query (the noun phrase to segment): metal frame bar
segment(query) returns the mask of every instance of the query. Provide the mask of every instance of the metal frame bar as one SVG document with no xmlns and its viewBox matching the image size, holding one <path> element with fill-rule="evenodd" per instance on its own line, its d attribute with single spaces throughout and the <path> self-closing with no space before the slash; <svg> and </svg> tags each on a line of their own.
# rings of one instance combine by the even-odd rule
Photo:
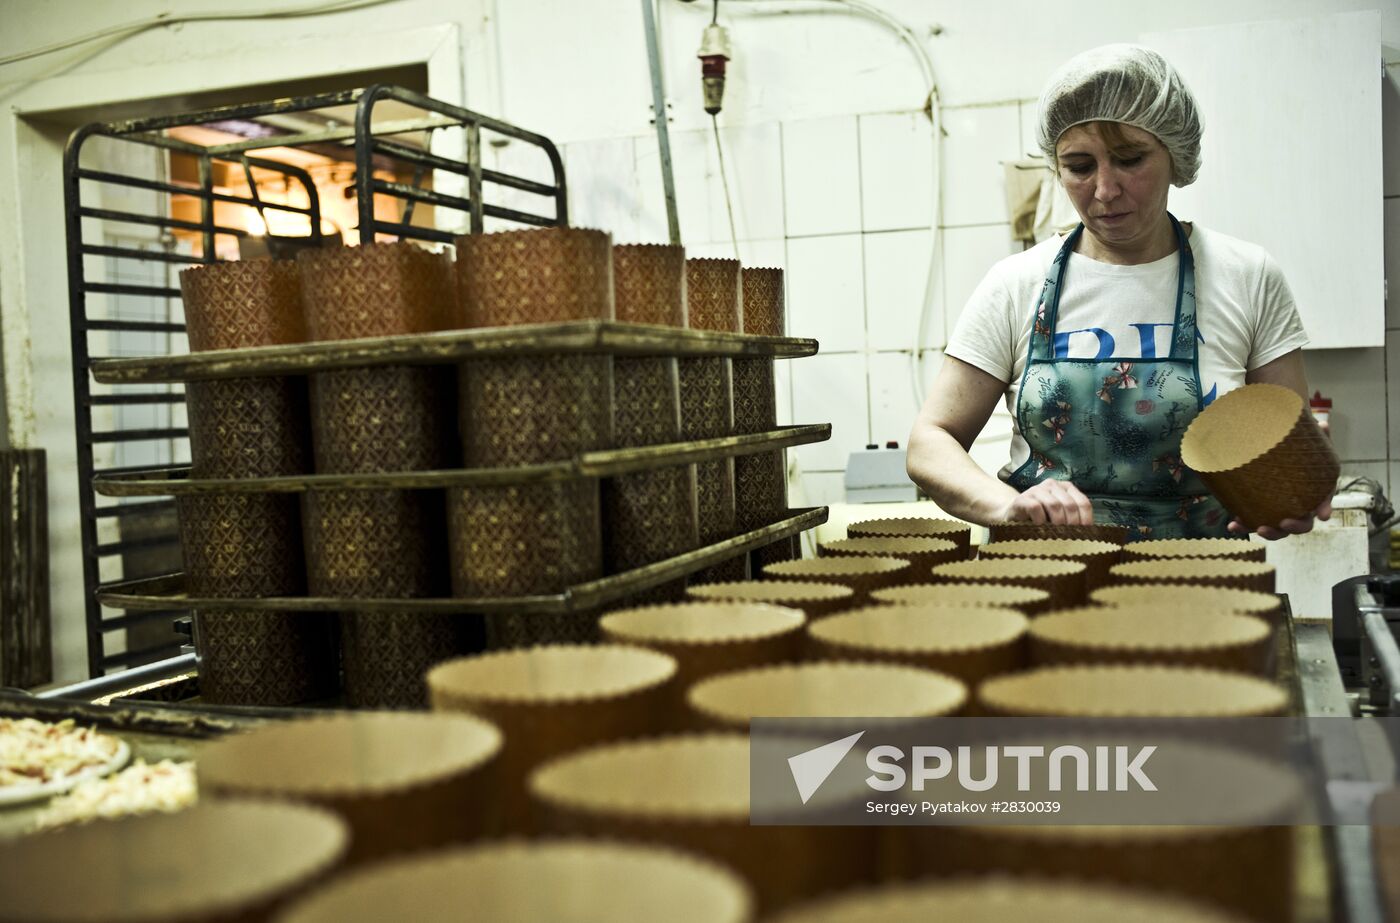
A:
<svg viewBox="0 0 1400 923">
<path fill-rule="evenodd" d="M 96 432 L 92 408 L 110 406 L 179 406 L 183 393 L 93 394 L 93 364 L 109 361 L 91 354 L 88 332 L 181 334 L 184 323 L 88 316 L 88 295 L 178 299 L 177 287 L 88 280 L 83 258 L 87 256 L 180 266 L 214 263 L 216 238 L 249 236 L 246 230 L 214 223 L 215 203 L 306 215 L 313 239 L 321 236 L 321 206 L 315 184 L 305 169 L 249 154 L 258 149 L 303 148 L 324 154 L 329 146 L 341 146 L 356 168 L 355 189 L 359 197 L 360 241 L 372 241 L 379 235 L 448 243 L 461 232 L 481 233 L 487 216 L 533 226 L 567 225 L 568 216 L 562 157 L 550 139 L 483 115 L 390 85 L 377 86 L 222 107 L 193 112 L 85 125 L 70 135 L 63 159 L 71 340 L 84 582 L 88 592 L 86 607 L 89 672 L 96 677 L 109 667 L 138 664 L 170 647 L 106 656 L 103 634 L 137 622 L 129 616 L 105 618 L 96 597 L 100 560 L 135 548 L 129 541 L 98 543 L 98 521 L 168 511 L 173 500 L 127 506 L 97 507 L 93 476 L 125 473 L 120 467 L 98 472 L 93 455 L 94 445 L 183 439 L 188 431 L 177 427 L 147 427 Z M 353 125 L 203 146 L 162 134 L 170 129 L 230 120 L 248 120 L 348 105 L 356 106 Z M 197 183 L 181 184 L 81 166 L 84 147 L 97 138 L 189 154 L 197 160 Z M 197 256 L 82 241 L 84 219 L 194 232 L 200 244 Z M 282 205 L 261 200 L 254 185 L 248 197 L 221 192 L 214 188 L 214 164 L 275 171 L 306 189 L 307 206 Z M 552 184 L 483 168 L 482 129 L 539 147 L 547 154 L 553 173 Z M 104 184 L 199 200 L 199 220 L 180 220 L 162 211 L 152 214 L 103 207 L 85 197 Z M 438 169 L 466 177 L 470 191 L 467 198 L 374 178 L 374 169 L 388 163 L 409 165 L 416 174 Z M 418 149 L 400 136 L 451 127 L 464 129 L 468 140 L 465 161 Z M 481 193 L 486 184 L 522 190 L 554 201 L 553 217 L 487 204 Z M 418 202 L 468 214 L 464 228 L 416 226 L 409 205 Z M 376 106 L 391 100 L 423 110 L 422 118 L 375 120 Z M 374 195 L 403 201 L 402 221 L 377 221 L 373 215 Z"/>
</svg>

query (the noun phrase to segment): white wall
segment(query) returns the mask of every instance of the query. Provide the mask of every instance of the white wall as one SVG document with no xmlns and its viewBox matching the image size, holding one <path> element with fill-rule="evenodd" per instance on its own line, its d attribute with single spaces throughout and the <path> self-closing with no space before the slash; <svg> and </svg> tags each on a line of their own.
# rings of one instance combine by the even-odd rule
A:
<svg viewBox="0 0 1400 923">
<path fill-rule="evenodd" d="M 607 227 L 621 240 L 663 240 L 665 227 L 640 6 L 627 0 L 482 0 L 472 3 L 401 0 L 366 10 L 272 22 L 204 23 L 162 27 L 109 47 L 91 46 L 0 68 L 0 219 L 24 226 L 25 235 L 0 235 L 0 319 L 3 323 L 7 407 L 24 400 L 30 411 L 8 421 L 11 442 L 49 448 L 58 674 L 69 679 L 82 672 L 80 575 L 74 579 L 71 400 L 66 368 L 66 294 L 57 275 L 24 251 L 36 241 L 62 249 L 62 229 L 54 224 L 60 174 L 54 156 L 65 130 L 59 110 L 69 95 L 92 106 L 152 93 L 132 90 L 131 74 L 163 72 L 163 92 L 178 94 L 306 76 L 305 68 L 364 69 L 361 59 L 390 60 L 408 36 L 445 23 L 455 74 L 430 73 L 430 84 L 473 107 L 550 136 L 565 147 L 576 222 Z M 787 268 L 792 334 L 820 336 L 824 355 L 790 364 L 783 381 L 783 420 L 834 422 L 833 443 L 797 452 L 810 502 L 838 498 L 842 459 L 867 441 L 904 440 L 915 402 L 909 367 L 928 252 L 930 139 L 923 115 L 924 89 L 912 56 L 886 28 L 829 7 L 788 15 L 762 15 L 744 0 L 726 0 L 720 11 L 735 43 L 722 126 L 744 260 Z M 1400 48 L 1400 5 L 1364 0 L 1182 0 L 1169 6 L 1116 3 L 1049 4 L 1036 0 L 872 0 L 913 28 L 932 57 L 946 110 L 942 223 L 927 344 L 936 347 L 984 268 L 1010 250 L 998 163 L 1030 149 L 1031 102 L 1053 67 L 1083 48 L 1168 29 L 1382 7 L 1381 41 Z M 685 244 L 697 253 L 726 253 L 728 232 L 695 56 L 709 4 L 661 0 L 660 17 Z M 1390 377 L 1390 400 L 1379 400 L 1381 375 L 1400 354 L 1387 348 L 1308 357 L 1316 384 L 1339 400 L 1333 420 L 1343 455 L 1388 478 L 1400 456 L 1400 367 Z M 0 56 L 172 9 L 208 9 L 204 4 L 166 0 L 6 0 L 0 32 Z M 1400 116 L 1395 87 L 1388 88 L 1386 219 L 1388 276 L 1400 280 Z M 1005 439 L 978 450 L 984 465 L 998 465 Z M 1400 310 L 1391 298 L 1388 326 L 1400 333 Z M 988 432 L 1005 433 L 1006 420 L 993 419 Z M 39 99 L 48 115 L 30 119 Z"/>
</svg>

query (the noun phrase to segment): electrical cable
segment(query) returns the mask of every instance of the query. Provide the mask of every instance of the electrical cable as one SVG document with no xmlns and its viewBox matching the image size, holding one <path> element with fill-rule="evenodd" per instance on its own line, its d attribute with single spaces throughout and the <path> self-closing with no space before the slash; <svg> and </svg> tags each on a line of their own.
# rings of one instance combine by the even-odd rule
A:
<svg viewBox="0 0 1400 923">
<path fill-rule="evenodd" d="M 9 55 L 0 58 L 0 67 L 111 37 L 123 40 L 153 28 L 189 22 L 295 18 L 326 13 L 343 12 L 389 3 L 396 0 L 333 0 L 299 7 L 236 12 L 214 11 L 183 14 L 163 13 L 147 19 L 109 27 L 84 35 Z"/>
<path fill-rule="evenodd" d="M 936 74 L 931 57 L 912 29 L 894 16 L 865 0 L 729 0 L 731 12 L 743 6 L 781 4 L 788 6 L 814 3 L 840 5 L 876 21 L 893 31 L 912 53 L 927 87 L 923 108 L 929 116 L 932 139 L 932 181 L 930 235 L 928 268 L 911 357 L 911 382 L 916 407 L 921 407 L 926 397 L 923 372 L 924 354 L 934 349 L 924 346 L 936 288 L 941 282 L 935 257 L 940 243 L 942 158 L 941 154 L 942 116 Z M 785 11 L 752 10 L 757 14 L 773 14 Z M 719 0 L 714 0 L 715 14 Z"/>
<path fill-rule="evenodd" d="M 717 24 L 717 19 L 719 0 L 713 0 L 712 7 L 712 14 L 711 25 Z"/>
<path fill-rule="evenodd" d="M 727 180 L 727 175 L 723 153 L 723 148 L 717 123 L 717 115 L 712 115 L 712 126 L 716 146 L 721 178 L 724 192 L 729 224 L 735 259 L 740 259 L 736 225 L 732 205 L 732 199 Z"/>
</svg>

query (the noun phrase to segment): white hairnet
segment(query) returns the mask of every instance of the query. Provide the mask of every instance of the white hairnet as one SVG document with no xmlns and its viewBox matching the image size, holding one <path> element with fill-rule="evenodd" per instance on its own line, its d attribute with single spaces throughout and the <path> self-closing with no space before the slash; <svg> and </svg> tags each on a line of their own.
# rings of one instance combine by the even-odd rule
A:
<svg viewBox="0 0 1400 923">
<path fill-rule="evenodd" d="M 1171 154 L 1174 185 L 1185 186 L 1195 181 L 1200 167 L 1200 141 L 1202 129 L 1196 101 L 1177 71 L 1160 54 L 1140 45 L 1113 44 L 1091 49 L 1071 59 L 1051 78 L 1039 101 L 1038 144 L 1049 162 L 1055 163 L 1055 147 L 1062 133 L 1075 125 L 1098 120 L 1125 123 L 1154 134 Z"/>
</svg>

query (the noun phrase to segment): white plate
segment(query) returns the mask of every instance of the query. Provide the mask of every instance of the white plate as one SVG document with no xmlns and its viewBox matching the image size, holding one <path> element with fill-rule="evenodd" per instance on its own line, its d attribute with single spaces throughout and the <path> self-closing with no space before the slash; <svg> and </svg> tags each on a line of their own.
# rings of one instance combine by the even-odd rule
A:
<svg viewBox="0 0 1400 923">
<path fill-rule="evenodd" d="M 130 760 L 131 753 L 129 745 L 119 738 L 115 738 L 118 744 L 117 749 L 111 758 L 104 763 L 88 767 L 68 777 L 39 784 L 0 787 L 0 808 L 28 803 L 65 793 L 87 779 L 103 777 L 123 767 Z"/>
</svg>

